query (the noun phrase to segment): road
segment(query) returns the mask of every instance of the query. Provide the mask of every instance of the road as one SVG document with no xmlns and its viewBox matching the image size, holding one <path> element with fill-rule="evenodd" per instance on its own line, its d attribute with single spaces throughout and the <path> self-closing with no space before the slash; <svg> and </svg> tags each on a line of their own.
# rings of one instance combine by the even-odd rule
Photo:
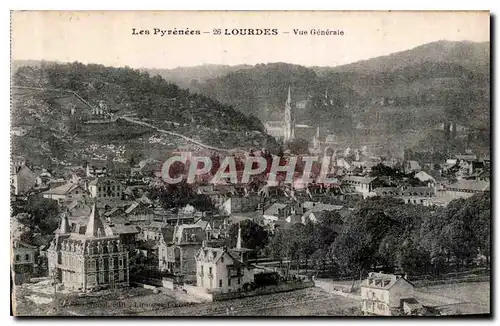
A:
<svg viewBox="0 0 500 326">
<path fill-rule="evenodd" d="M 187 141 L 195 144 L 206 149 L 212 150 L 229 153 L 233 153 L 237 150 L 231 149 L 225 149 L 212 146 L 202 143 L 184 135 L 170 131 L 164 130 L 157 127 L 151 124 L 141 121 L 135 119 L 127 116 L 121 116 L 118 118 L 120 118 L 129 122 L 132 123 L 148 127 L 156 130 L 159 132 L 167 134 L 173 136 L 181 138 Z"/>
</svg>

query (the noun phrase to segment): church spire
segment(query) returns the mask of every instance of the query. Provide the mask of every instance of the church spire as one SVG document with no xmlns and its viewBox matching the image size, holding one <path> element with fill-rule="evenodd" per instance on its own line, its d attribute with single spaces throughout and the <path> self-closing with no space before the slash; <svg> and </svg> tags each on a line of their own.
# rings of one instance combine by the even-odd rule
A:
<svg viewBox="0 0 500 326">
<path fill-rule="evenodd" d="M 236 249 L 241 249 L 242 247 L 241 230 L 241 224 L 239 224 L 238 231 L 238 235 L 237 240 Z"/>
<path fill-rule="evenodd" d="M 286 105 L 291 105 L 291 87 L 289 84 L 288 90 L 288 94 L 287 98 Z"/>
<path fill-rule="evenodd" d="M 292 109 L 291 90 L 291 86 L 289 86 L 288 91 L 287 99 L 285 105 L 284 120 L 285 124 L 284 133 L 284 141 L 287 142 L 293 140 L 294 136 L 294 121 Z"/>
</svg>

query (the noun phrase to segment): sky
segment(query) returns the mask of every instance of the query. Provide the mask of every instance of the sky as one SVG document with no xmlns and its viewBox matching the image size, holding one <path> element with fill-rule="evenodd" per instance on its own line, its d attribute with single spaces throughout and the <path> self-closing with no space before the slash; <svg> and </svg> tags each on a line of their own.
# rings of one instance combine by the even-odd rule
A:
<svg viewBox="0 0 500 326">
<path fill-rule="evenodd" d="M 179 12 L 127 11 L 17 11 L 12 13 L 11 36 L 11 59 L 16 60 L 44 60 L 48 61 L 94 63 L 112 66 L 127 66 L 135 68 L 173 68 L 181 66 L 194 66 L 204 64 L 223 64 L 228 65 L 284 62 L 309 66 L 337 66 L 409 49 L 438 40 L 484 42 L 490 39 L 490 21 L 489 12 L 459 12 L 455 11 L 441 12 L 345 12 L 311 11 L 237 12 L 191 11 Z M 278 29 L 278 35 L 257 36 L 212 35 L 213 29 L 229 30 L 242 28 Z M 201 35 L 152 35 L 155 28 L 163 30 L 183 29 L 200 30 Z M 344 31 L 343 36 L 321 35 L 294 35 L 293 29 L 310 31 L 312 29 Z M 133 27 L 136 31 L 149 30 L 150 35 L 132 35 Z"/>
</svg>

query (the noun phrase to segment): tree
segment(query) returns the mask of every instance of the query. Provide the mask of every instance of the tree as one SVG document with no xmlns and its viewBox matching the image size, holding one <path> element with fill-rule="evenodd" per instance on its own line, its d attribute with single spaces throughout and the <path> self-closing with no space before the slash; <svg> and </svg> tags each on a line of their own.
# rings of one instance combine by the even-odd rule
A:
<svg viewBox="0 0 500 326">
<path fill-rule="evenodd" d="M 31 196 L 20 206 L 13 206 L 13 214 L 26 213 L 19 216 L 19 223 L 21 223 L 28 227 L 33 233 L 38 232 L 42 235 L 52 235 L 59 225 L 59 207 L 56 201 L 38 196 Z"/>
<path fill-rule="evenodd" d="M 232 224 L 229 228 L 228 232 L 229 236 L 226 241 L 229 248 L 234 248 L 236 245 L 238 233 L 238 229 L 241 227 L 242 246 L 248 249 L 257 250 L 261 250 L 268 244 L 269 240 L 268 233 L 263 227 L 256 223 L 251 220 L 245 220 L 237 224 Z"/>
<path fill-rule="evenodd" d="M 309 142 L 306 140 L 301 138 L 297 138 L 297 139 L 292 140 L 288 146 L 292 154 L 298 154 L 296 155 L 304 154 L 308 154 L 309 152 Z"/>
<path fill-rule="evenodd" d="M 353 277 L 362 277 L 365 271 L 377 263 L 376 259 L 379 246 L 382 240 L 393 223 L 382 210 L 367 208 L 362 208 L 355 212 L 352 217 L 343 229 L 341 234 L 337 237 L 333 245 L 333 252 L 340 265 L 350 272 Z"/>
</svg>

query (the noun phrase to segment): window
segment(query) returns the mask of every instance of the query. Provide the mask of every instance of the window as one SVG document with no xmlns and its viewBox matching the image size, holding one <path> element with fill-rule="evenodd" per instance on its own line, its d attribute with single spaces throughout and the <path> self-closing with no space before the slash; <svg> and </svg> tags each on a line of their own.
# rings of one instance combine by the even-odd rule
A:
<svg viewBox="0 0 500 326">
<path fill-rule="evenodd" d="M 241 282 L 241 278 L 238 278 L 238 284 L 239 286 Z"/>
<path fill-rule="evenodd" d="M 209 274 L 212 274 L 212 267 L 209 267 Z"/>
<path fill-rule="evenodd" d="M 20 255 L 16 255 L 15 257 L 16 261 L 19 261 L 20 259 Z"/>
<path fill-rule="evenodd" d="M 222 255 L 221 259 L 221 263 L 224 263 L 224 257 Z"/>
<path fill-rule="evenodd" d="M 222 279 L 220 279 L 219 282 L 219 287 L 222 287 Z"/>
<path fill-rule="evenodd" d="M 228 278 L 228 286 L 231 286 L 231 280 L 232 279 Z"/>
</svg>

